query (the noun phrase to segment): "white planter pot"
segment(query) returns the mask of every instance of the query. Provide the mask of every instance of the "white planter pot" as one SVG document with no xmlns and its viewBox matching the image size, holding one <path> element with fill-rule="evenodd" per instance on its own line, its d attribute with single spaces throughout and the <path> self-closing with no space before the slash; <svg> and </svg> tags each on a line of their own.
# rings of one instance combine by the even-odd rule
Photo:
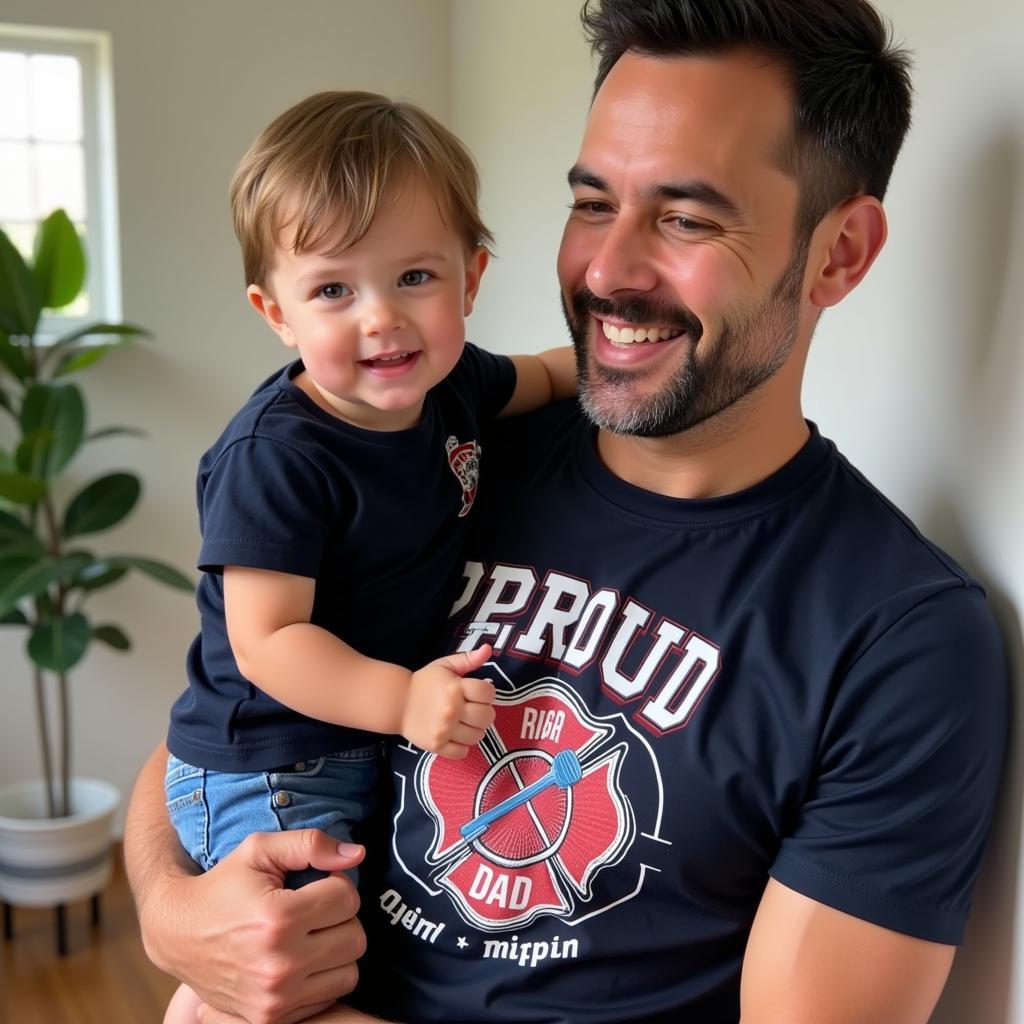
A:
<svg viewBox="0 0 1024 1024">
<path fill-rule="evenodd" d="M 90 897 L 105 887 L 111 876 L 111 824 L 121 798 L 118 790 L 108 782 L 92 779 L 76 778 L 71 780 L 71 816 L 47 819 L 44 786 L 42 779 L 0 786 L 0 901 L 19 906 L 52 906 Z"/>
</svg>

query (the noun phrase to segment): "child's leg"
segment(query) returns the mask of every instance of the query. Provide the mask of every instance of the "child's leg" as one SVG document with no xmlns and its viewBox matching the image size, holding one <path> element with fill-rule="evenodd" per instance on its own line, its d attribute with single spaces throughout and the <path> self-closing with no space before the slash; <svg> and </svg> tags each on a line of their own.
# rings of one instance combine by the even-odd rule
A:
<svg viewBox="0 0 1024 1024">
<path fill-rule="evenodd" d="M 163 1024 L 197 1024 L 198 1019 L 197 1014 L 201 1001 L 194 991 L 186 985 L 181 984 L 174 994 L 168 1006 L 163 1019 Z"/>
</svg>

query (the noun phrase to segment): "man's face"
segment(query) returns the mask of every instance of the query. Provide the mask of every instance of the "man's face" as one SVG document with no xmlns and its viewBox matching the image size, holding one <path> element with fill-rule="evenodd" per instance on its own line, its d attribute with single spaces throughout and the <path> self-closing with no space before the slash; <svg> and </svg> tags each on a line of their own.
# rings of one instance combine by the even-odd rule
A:
<svg viewBox="0 0 1024 1024">
<path fill-rule="evenodd" d="M 596 424 L 619 433 L 653 438 L 678 433 L 711 418 L 758 389 L 769 387 L 793 350 L 799 331 L 806 247 L 795 244 L 796 181 L 779 168 L 779 153 L 792 128 L 792 99 L 782 72 L 755 55 L 740 52 L 714 57 L 658 58 L 626 54 L 615 64 L 594 100 L 577 163 L 570 173 L 574 204 L 564 232 L 558 262 L 563 304 L 578 355 L 581 400 Z"/>
</svg>

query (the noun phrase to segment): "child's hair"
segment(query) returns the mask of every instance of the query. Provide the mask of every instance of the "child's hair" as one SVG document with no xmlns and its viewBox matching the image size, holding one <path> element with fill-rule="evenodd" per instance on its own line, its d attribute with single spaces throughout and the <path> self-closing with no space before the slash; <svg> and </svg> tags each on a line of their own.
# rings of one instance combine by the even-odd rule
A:
<svg viewBox="0 0 1024 1024">
<path fill-rule="evenodd" d="M 321 245 L 342 224 L 344 233 L 333 250 L 339 253 L 365 235 L 380 207 L 398 194 L 410 173 L 421 173 L 436 192 L 441 215 L 460 234 L 470 252 L 493 243 L 478 211 L 479 179 L 473 159 L 459 140 L 436 120 L 416 106 L 367 92 L 341 91 L 316 93 L 284 112 L 264 130 L 242 160 L 231 182 L 230 194 L 234 227 L 242 248 L 246 283 L 264 286 L 281 231 L 288 227 L 295 252 L 309 251 Z"/>
</svg>

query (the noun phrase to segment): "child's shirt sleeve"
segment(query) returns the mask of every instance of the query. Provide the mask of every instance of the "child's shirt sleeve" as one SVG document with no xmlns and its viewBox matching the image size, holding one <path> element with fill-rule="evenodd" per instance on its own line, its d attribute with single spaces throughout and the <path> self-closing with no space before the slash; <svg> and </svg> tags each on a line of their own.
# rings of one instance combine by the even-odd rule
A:
<svg viewBox="0 0 1024 1024">
<path fill-rule="evenodd" d="M 484 422 L 496 418 L 508 403 L 516 387 L 516 371 L 512 360 L 507 356 L 491 353 L 467 341 L 463 354 L 450 377 L 453 387 L 474 405 L 479 419 Z"/>
<path fill-rule="evenodd" d="M 288 443 L 266 437 L 252 436 L 236 440 L 221 452 L 199 478 L 199 512 L 203 539 L 197 566 L 202 571 L 220 573 L 227 564 L 278 571 L 313 578 L 317 576 L 331 523 L 337 519 L 329 512 L 334 501 L 327 477 L 311 458 Z"/>
</svg>

